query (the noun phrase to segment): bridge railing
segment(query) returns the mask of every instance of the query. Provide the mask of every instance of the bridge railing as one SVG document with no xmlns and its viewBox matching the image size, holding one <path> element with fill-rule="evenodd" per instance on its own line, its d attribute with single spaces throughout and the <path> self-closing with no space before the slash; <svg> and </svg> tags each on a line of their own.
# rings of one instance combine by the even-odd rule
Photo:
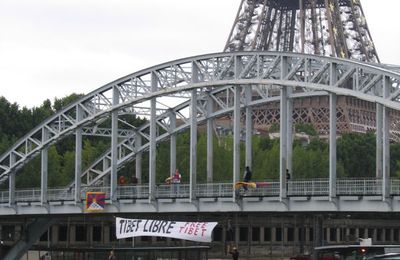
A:
<svg viewBox="0 0 400 260">
<path fill-rule="evenodd" d="M 133 186 L 127 185 L 123 185 L 125 186 L 119 186 L 117 192 L 117 198 L 120 199 L 134 198 L 139 199 L 144 199 L 149 197 L 149 189 L 148 185 L 131 185 Z M 106 196 L 107 200 L 108 199 L 110 198 Z M 107 195 L 110 192 L 106 192 Z"/>
<path fill-rule="evenodd" d="M 7 203 L 9 200 L 9 191 L 7 190 L 3 190 L 1 191 L 0 192 L 0 203 Z"/>
<path fill-rule="evenodd" d="M 390 194 L 393 195 L 400 195 L 400 179 L 391 179 L 390 184 Z"/>
<path fill-rule="evenodd" d="M 337 196 L 382 196 L 382 179 L 365 178 L 363 179 L 338 179 L 336 187 Z M 288 196 L 329 196 L 329 179 L 324 179 L 302 180 L 297 179 L 288 181 L 287 186 L 288 192 Z M 234 192 L 234 184 L 224 182 L 222 183 L 201 183 L 197 184 L 194 191 L 197 198 L 204 198 L 231 197 Z M 155 186 L 155 198 L 189 198 L 190 192 L 190 188 L 189 184 L 170 185 L 162 184 Z M 117 187 L 117 199 L 144 199 L 149 198 L 149 187 L 145 184 L 140 185 L 126 185 Z M 269 197 L 278 197 L 280 194 L 280 183 L 277 181 L 264 181 L 261 187 L 247 189 L 246 196 Z M 75 192 L 74 188 L 49 188 L 47 196 L 49 201 L 73 201 Z M 15 195 L 16 202 L 40 202 L 41 191 L 38 187 L 31 189 L 26 189 L 16 190 Z M 81 201 L 85 200 L 87 192 L 104 192 L 106 195 L 106 199 L 109 199 L 110 187 L 84 186 L 81 191 Z M 400 196 L 400 179 L 391 179 L 389 185 L 390 195 L 395 196 Z M 0 203 L 4 204 L 9 202 L 9 190 L 0 190 Z"/>
<path fill-rule="evenodd" d="M 197 184 L 196 195 L 196 196 L 200 198 L 215 197 L 232 197 L 233 193 L 233 187 L 232 183 L 209 183 L 205 184 Z"/>
<path fill-rule="evenodd" d="M 48 190 L 48 200 L 51 201 L 66 201 L 73 200 L 74 198 L 75 189 L 55 188 L 53 188 Z"/>
<path fill-rule="evenodd" d="M 382 195 L 382 180 L 378 179 L 374 179 L 372 178 L 370 179 L 341 179 L 337 180 L 337 185 L 336 190 L 338 196 L 347 196 L 352 195 L 363 196 Z"/>
<path fill-rule="evenodd" d="M 288 181 L 288 196 L 328 196 L 329 194 L 329 180 L 327 179 L 316 179 L 312 180 L 294 180 Z"/>
<path fill-rule="evenodd" d="M 275 197 L 280 195 L 280 183 L 277 181 L 267 181 L 265 186 L 258 187 L 255 189 L 249 189 L 247 193 L 246 191 L 246 196 L 250 196 L 269 197 Z"/>
</svg>

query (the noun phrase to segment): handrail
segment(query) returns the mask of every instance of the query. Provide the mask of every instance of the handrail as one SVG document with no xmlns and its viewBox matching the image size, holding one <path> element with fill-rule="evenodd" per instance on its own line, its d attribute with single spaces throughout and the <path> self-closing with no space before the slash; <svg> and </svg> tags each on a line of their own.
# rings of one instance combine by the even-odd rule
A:
<svg viewBox="0 0 400 260">
<path fill-rule="evenodd" d="M 382 196 L 382 179 L 369 178 L 357 179 L 348 178 L 346 179 L 338 179 L 336 185 L 336 196 Z M 329 179 L 298 180 L 294 179 L 287 182 L 288 194 L 289 197 L 304 196 L 310 197 L 315 196 L 329 196 Z M 227 182 L 219 182 L 215 183 L 198 183 L 195 188 L 195 196 L 198 198 L 213 198 L 232 197 L 234 193 L 234 184 Z M 156 185 L 155 199 L 170 198 L 189 198 L 190 185 L 183 183 L 175 186 L 173 185 L 162 184 Z M 122 185 L 117 187 L 117 199 L 147 199 L 149 196 L 149 187 L 145 184 L 140 185 Z M 268 184 L 255 188 L 249 188 L 244 195 L 251 197 L 280 197 L 280 185 L 279 181 L 274 180 L 265 182 Z M 40 202 L 41 192 L 39 188 L 15 190 L 15 201 L 18 203 L 25 203 Z M 68 188 L 49 188 L 47 196 L 49 202 L 58 201 L 74 201 L 74 189 Z M 86 192 L 104 192 L 106 195 L 106 199 L 109 199 L 109 187 L 99 186 L 87 186 L 82 188 L 81 193 L 81 200 L 85 201 Z M 395 196 L 400 195 L 400 179 L 390 179 L 390 195 Z M 0 190 L 0 204 L 9 203 L 9 190 Z"/>
</svg>

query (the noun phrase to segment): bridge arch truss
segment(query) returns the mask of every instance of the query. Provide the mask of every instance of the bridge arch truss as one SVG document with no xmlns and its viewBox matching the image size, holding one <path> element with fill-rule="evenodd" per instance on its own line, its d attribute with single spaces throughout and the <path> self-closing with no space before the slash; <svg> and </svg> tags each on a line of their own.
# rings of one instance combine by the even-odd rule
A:
<svg viewBox="0 0 400 260">
<path fill-rule="evenodd" d="M 149 170 L 148 187 L 149 201 L 156 199 L 156 144 L 166 139 L 171 139 L 171 172 L 176 166 L 176 134 L 190 128 L 190 183 L 188 187 L 189 201 L 196 201 L 196 163 L 197 157 L 196 150 L 198 125 L 205 122 L 207 126 L 207 180 L 212 183 L 212 143 L 213 119 L 231 113 L 233 122 L 233 164 L 232 184 L 239 180 L 240 170 L 240 131 L 243 126 L 246 130 L 245 144 L 246 148 L 245 162 L 251 167 L 251 152 L 252 118 L 253 108 L 268 102 L 280 101 L 280 161 L 279 198 L 283 201 L 287 196 L 285 169 L 291 170 L 292 142 L 292 120 L 293 100 L 297 98 L 316 96 L 329 96 L 330 124 L 329 143 L 330 147 L 329 198 L 336 198 L 336 108 L 338 95 L 351 96 L 376 104 L 377 168 L 377 177 L 381 179 L 381 194 L 384 201 L 390 195 L 389 188 L 389 147 L 390 125 L 399 123 L 390 116 L 389 110 L 400 110 L 400 74 L 396 71 L 379 65 L 318 56 L 288 53 L 264 52 L 236 52 L 210 54 L 182 59 L 166 63 L 131 74 L 108 84 L 90 93 L 43 122 L 16 143 L 0 157 L 0 184 L 8 180 L 8 205 L 13 206 L 16 201 L 15 179 L 19 169 L 36 155 L 41 155 L 41 178 L 40 201 L 45 205 L 48 201 L 47 173 L 48 147 L 69 135 L 75 135 L 75 176 L 73 186 L 75 202 L 80 202 L 82 186 L 105 184 L 104 180 L 109 179 L 111 203 L 117 202 L 117 170 L 129 161 L 136 159 L 136 173 L 141 176 L 141 156 L 144 151 L 149 151 Z M 111 137 L 111 148 L 86 170 L 82 169 L 82 135 L 96 135 Z M 127 113 L 146 117 L 148 122 L 139 127 L 134 127 L 121 117 Z M 102 128 L 102 123 L 111 118 L 111 128 Z"/>
</svg>

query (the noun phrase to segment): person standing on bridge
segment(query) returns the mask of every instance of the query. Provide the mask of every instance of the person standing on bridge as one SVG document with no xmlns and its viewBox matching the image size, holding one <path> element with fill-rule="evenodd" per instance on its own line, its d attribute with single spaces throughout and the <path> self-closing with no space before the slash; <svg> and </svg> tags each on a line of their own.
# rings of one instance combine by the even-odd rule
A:
<svg viewBox="0 0 400 260">
<path fill-rule="evenodd" d="M 288 193 L 288 184 L 291 178 L 291 174 L 289 173 L 289 169 L 286 169 L 286 193 Z"/>
<path fill-rule="evenodd" d="M 243 178 L 243 181 L 246 183 L 248 182 L 251 181 L 252 175 L 252 173 L 249 167 L 250 166 L 246 166 Z M 246 193 L 248 189 L 247 184 L 245 184 L 245 186 L 244 184 L 243 187 L 243 188 Z"/>
<path fill-rule="evenodd" d="M 181 175 L 178 169 L 177 168 L 174 174 L 171 178 L 171 181 L 173 185 L 174 194 L 177 195 L 179 191 L 179 186 L 181 182 Z"/>
<path fill-rule="evenodd" d="M 137 195 L 137 187 L 136 187 L 138 184 L 138 179 L 135 174 L 134 176 L 133 174 L 132 179 L 133 193 L 136 197 Z"/>
</svg>

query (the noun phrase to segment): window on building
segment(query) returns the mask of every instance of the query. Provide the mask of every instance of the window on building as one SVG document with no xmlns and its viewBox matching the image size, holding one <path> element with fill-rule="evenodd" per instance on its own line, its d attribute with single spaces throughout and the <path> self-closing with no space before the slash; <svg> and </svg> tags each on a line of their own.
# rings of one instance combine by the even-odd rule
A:
<svg viewBox="0 0 400 260">
<path fill-rule="evenodd" d="M 115 241 L 117 240 L 116 235 L 115 226 L 111 225 L 108 227 L 110 228 L 109 239 L 111 241 Z"/>
<path fill-rule="evenodd" d="M 227 229 L 226 232 L 226 241 L 235 241 L 235 237 L 236 231 L 235 233 L 235 228 L 230 228 L 232 229 Z"/>
<path fill-rule="evenodd" d="M 304 227 L 300 227 L 299 229 L 298 227 L 298 241 L 306 242 L 304 241 L 306 240 L 305 233 L 305 229 Z"/>
<path fill-rule="evenodd" d="M 395 228 L 397 229 L 393 229 L 393 238 L 394 242 L 399 242 L 399 229 Z"/>
<path fill-rule="evenodd" d="M 239 230 L 239 241 L 243 241 L 244 242 L 248 241 L 248 227 L 240 227 Z"/>
<path fill-rule="evenodd" d="M 216 241 L 222 241 L 222 228 L 217 226 L 217 227 L 214 228 L 213 233 L 213 240 Z"/>
<path fill-rule="evenodd" d="M 256 242 L 260 241 L 260 228 L 258 227 L 252 227 L 252 241 Z"/>
<path fill-rule="evenodd" d="M 359 235 L 357 235 L 361 238 L 367 238 L 367 234 L 365 232 L 365 228 L 359 228 Z"/>
<path fill-rule="evenodd" d="M 276 228 L 275 229 L 275 241 L 282 241 L 283 238 L 282 233 L 282 228 L 278 227 Z"/>
<path fill-rule="evenodd" d="M 337 228 L 330 228 L 330 234 L 329 241 L 336 242 L 337 238 Z"/>
<path fill-rule="evenodd" d="M 264 229 L 264 241 L 271 241 L 271 236 L 272 238 L 271 233 L 271 229 L 272 228 L 266 227 Z"/>
<path fill-rule="evenodd" d="M 294 241 L 294 228 L 292 227 L 288 227 L 287 230 L 287 241 Z"/>
<path fill-rule="evenodd" d="M 101 242 L 102 240 L 102 227 L 100 226 L 93 226 L 92 233 L 92 241 L 97 242 Z"/>
<path fill-rule="evenodd" d="M 311 241 L 309 242 L 314 241 L 314 229 L 313 228 L 309 228 L 309 241 Z"/>
<path fill-rule="evenodd" d="M 68 229 L 66 225 L 61 225 L 63 226 L 59 226 L 58 231 L 58 241 L 65 242 L 63 241 L 67 241 L 68 235 Z"/>
<path fill-rule="evenodd" d="M 386 242 L 390 242 L 391 240 L 391 229 L 387 228 L 386 230 L 385 228 L 385 240 Z"/>
<path fill-rule="evenodd" d="M 86 226 L 81 225 L 77 225 L 76 227 L 75 225 L 75 241 L 80 242 L 88 241 L 87 240 L 87 230 Z"/>
<path fill-rule="evenodd" d="M 377 229 L 376 230 L 376 237 L 377 241 L 383 241 L 383 230 L 379 228 Z"/>
<path fill-rule="evenodd" d="M 49 235 L 50 234 L 50 242 L 51 240 L 51 236 L 52 232 L 51 231 L 51 227 L 48 231 L 47 229 L 46 232 L 45 232 L 41 235 L 40 240 L 40 241 L 44 242 L 42 241 L 48 241 Z M 50 229 L 50 233 L 49 232 Z"/>
</svg>

